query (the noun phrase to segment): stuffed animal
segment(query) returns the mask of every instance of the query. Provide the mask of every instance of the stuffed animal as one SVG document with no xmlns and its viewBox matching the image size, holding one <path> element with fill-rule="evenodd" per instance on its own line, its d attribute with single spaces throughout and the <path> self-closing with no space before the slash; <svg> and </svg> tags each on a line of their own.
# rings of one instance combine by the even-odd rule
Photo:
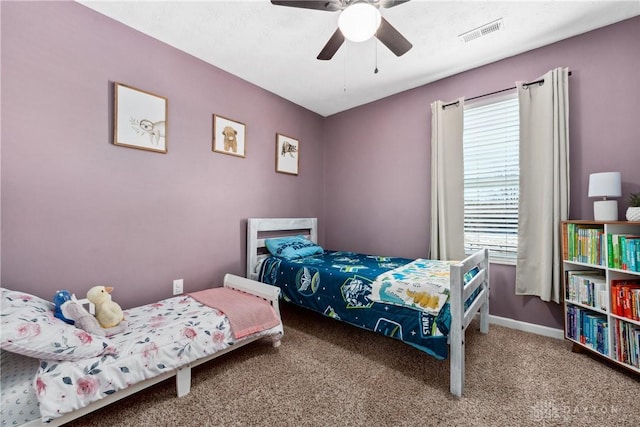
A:
<svg viewBox="0 0 640 427">
<path fill-rule="evenodd" d="M 102 328 L 96 318 L 87 311 L 84 308 L 73 296 L 72 299 L 64 303 L 61 307 L 62 312 L 66 318 L 73 319 L 75 326 L 85 331 L 98 336 L 106 336 L 108 337 L 125 331 L 127 327 L 127 322 L 125 321 L 120 322 L 116 327 L 108 328 Z"/>
<path fill-rule="evenodd" d="M 72 299 L 72 294 L 67 290 L 58 290 L 54 296 L 53 300 L 55 308 L 54 309 L 54 316 L 67 323 L 73 325 L 75 321 L 66 317 L 65 317 L 61 310 L 61 308 L 64 304 Z"/>
<path fill-rule="evenodd" d="M 96 318 L 103 328 L 111 328 L 117 326 L 124 318 L 123 312 L 120 306 L 116 303 L 112 301 L 110 293 L 113 291 L 113 287 L 95 286 L 88 291 L 87 296 L 88 300 L 95 305 L 96 313 Z"/>
</svg>

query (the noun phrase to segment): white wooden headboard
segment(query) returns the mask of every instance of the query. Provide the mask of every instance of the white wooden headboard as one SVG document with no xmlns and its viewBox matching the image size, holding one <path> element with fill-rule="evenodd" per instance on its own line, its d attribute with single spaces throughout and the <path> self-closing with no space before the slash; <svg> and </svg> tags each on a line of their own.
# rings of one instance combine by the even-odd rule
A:
<svg viewBox="0 0 640 427">
<path fill-rule="evenodd" d="M 258 262 L 258 255 L 266 252 L 265 240 L 260 233 L 276 232 L 278 236 L 293 235 L 304 235 L 317 244 L 317 218 L 249 218 L 247 224 L 247 266 L 246 277 L 256 281 L 258 273 L 254 270 Z"/>
</svg>

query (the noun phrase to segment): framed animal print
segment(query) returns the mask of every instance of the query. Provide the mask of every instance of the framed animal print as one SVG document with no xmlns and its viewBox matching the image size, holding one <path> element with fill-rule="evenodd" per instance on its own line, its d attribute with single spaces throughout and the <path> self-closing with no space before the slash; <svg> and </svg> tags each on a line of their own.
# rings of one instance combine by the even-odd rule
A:
<svg viewBox="0 0 640 427">
<path fill-rule="evenodd" d="M 212 151 L 232 155 L 245 158 L 246 149 L 246 128 L 245 124 L 214 114 L 213 117 L 213 134 Z"/>
<path fill-rule="evenodd" d="M 114 145 L 118 145 L 133 148 L 162 153 L 167 153 L 168 99 L 164 97 L 126 85 L 119 83 L 114 83 Z"/>
<path fill-rule="evenodd" d="M 299 155 L 299 140 L 277 133 L 276 136 L 276 172 L 294 175 L 298 175 Z"/>
</svg>

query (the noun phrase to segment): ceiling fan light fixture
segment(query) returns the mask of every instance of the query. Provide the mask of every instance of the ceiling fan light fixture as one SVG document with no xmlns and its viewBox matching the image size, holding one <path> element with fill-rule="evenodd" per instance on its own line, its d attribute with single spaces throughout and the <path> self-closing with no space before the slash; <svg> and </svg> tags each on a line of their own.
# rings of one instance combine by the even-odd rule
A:
<svg viewBox="0 0 640 427">
<path fill-rule="evenodd" d="M 365 2 L 359 2 L 349 6 L 341 12 L 338 22 L 338 26 L 346 39 L 355 42 L 361 42 L 369 39 L 374 36 L 381 22 L 381 15 L 378 9 L 374 6 Z"/>
</svg>

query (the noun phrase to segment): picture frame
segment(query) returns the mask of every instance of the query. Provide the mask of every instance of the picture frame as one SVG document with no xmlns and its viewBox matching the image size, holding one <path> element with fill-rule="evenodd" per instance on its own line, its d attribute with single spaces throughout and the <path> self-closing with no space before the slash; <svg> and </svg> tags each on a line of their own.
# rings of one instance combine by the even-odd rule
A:
<svg viewBox="0 0 640 427">
<path fill-rule="evenodd" d="M 298 175 L 299 169 L 300 142 L 297 139 L 278 133 L 276 135 L 276 172 L 293 175 Z"/>
<path fill-rule="evenodd" d="M 127 85 L 115 81 L 114 86 L 114 134 L 113 144 L 116 145 L 166 154 L 168 150 L 167 140 L 168 118 L 168 98 Z"/>
<path fill-rule="evenodd" d="M 213 117 L 213 132 L 212 151 L 235 156 L 245 158 L 246 154 L 246 126 L 245 124 L 229 118 L 214 114 Z"/>
</svg>

